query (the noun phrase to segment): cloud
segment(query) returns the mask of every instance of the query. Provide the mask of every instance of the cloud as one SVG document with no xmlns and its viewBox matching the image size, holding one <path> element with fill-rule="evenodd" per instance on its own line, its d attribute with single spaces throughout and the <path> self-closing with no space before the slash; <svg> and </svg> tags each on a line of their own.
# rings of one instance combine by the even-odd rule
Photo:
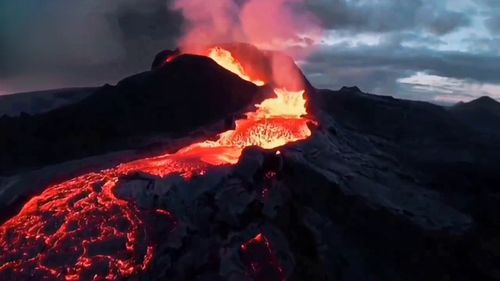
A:
<svg viewBox="0 0 500 281">
<path fill-rule="evenodd" d="M 404 98 L 436 101 L 453 100 L 452 96 L 473 98 L 482 95 L 489 95 L 498 99 L 500 80 L 500 56 L 497 51 L 500 38 L 496 36 L 490 36 L 482 24 L 483 18 L 491 33 L 495 33 L 500 29 L 497 25 L 500 18 L 500 2 L 495 0 L 458 0 L 428 1 L 421 0 L 409 1 L 383 0 L 377 1 L 319 0 L 309 2 L 309 6 L 323 21 L 324 26 L 329 29 L 318 53 L 303 66 L 313 84 L 323 88 L 336 88 L 346 85 L 357 85 L 368 92 L 393 95 Z M 441 79 L 426 79 L 419 84 L 403 83 L 405 78 L 414 77 L 423 73 L 431 77 L 440 77 Z M 462 89 L 452 88 L 451 84 L 460 85 Z"/>
<path fill-rule="evenodd" d="M 466 14 L 449 10 L 443 3 L 443 1 L 433 1 L 415 0 L 409 1 L 387 0 L 372 1 L 368 0 L 353 1 L 345 0 L 317 0 L 315 1 L 309 1 L 309 8 L 317 14 L 322 20 L 326 28 L 338 30 L 344 30 L 368 32 L 386 32 L 408 30 L 422 30 L 440 35 L 449 33 L 461 28 L 469 25 L 470 21 Z"/>
<path fill-rule="evenodd" d="M 398 82 L 404 84 L 408 85 L 417 91 L 437 93 L 432 99 L 435 101 L 444 102 L 457 102 L 461 101 L 466 102 L 474 99 L 480 96 L 490 96 L 494 98 L 500 99 L 500 84 L 479 83 L 474 81 L 444 77 L 435 75 L 430 75 L 422 72 L 418 72 L 415 74 L 408 77 L 398 79 Z"/>
<path fill-rule="evenodd" d="M 407 98 L 433 100 L 435 96 L 454 95 L 438 91 L 442 85 L 432 79 L 426 81 L 427 85 L 417 85 L 401 82 L 420 73 L 463 82 L 464 87 L 474 92 L 469 95 L 488 94 L 500 84 L 500 56 L 497 49 L 500 44 L 500 0 L 445 0 L 441 1 L 419 0 L 404 1 L 395 0 L 275 0 L 272 3 L 305 2 L 308 10 L 317 16 L 326 30 L 322 41 L 313 42 L 319 51 L 311 58 L 301 64 L 311 81 L 318 87 L 335 88 L 345 85 L 357 85 L 368 91 L 381 94 L 389 94 Z M 162 49 L 175 47 L 180 37 L 190 27 L 180 14 L 167 9 L 175 0 L 96 0 L 78 1 L 56 0 L 47 1 L 29 0 L 20 1 L 0 0 L 0 92 L 23 90 L 37 90 L 50 87 L 97 85 L 106 82 L 113 82 L 128 75 L 147 69 L 154 55 Z M 221 0 L 216 3 L 230 3 L 227 9 L 240 9 L 248 0 Z M 262 26 L 259 21 L 246 29 L 258 30 L 272 25 L 273 17 L 268 17 Z M 191 11 L 207 16 L 209 23 L 223 26 L 227 23 L 215 21 L 202 9 Z M 249 18 L 259 18 L 260 9 L 256 8 Z M 214 3 L 204 0 L 189 0 L 193 3 Z M 263 0 L 252 0 L 253 3 L 268 3 Z"/>
<path fill-rule="evenodd" d="M 415 48 L 407 47 L 397 44 L 386 43 L 375 46 L 368 46 L 364 45 L 352 48 L 346 48 L 342 46 L 335 46 L 324 48 L 312 57 L 309 61 L 310 64 L 318 64 L 326 67 L 330 65 L 334 67 L 388 67 L 400 70 L 425 71 L 437 75 L 461 79 L 471 79 L 480 82 L 485 82 L 500 83 L 500 77 L 498 74 L 500 63 L 500 56 L 496 54 L 480 53 L 480 54 L 450 51 L 442 51 L 425 48 Z"/>
<path fill-rule="evenodd" d="M 496 8 L 500 8 L 500 2 L 496 0 L 472 0 L 476 3 L 481 7 L 485 7 L 487 9 Z"/>
<path fill-rule="evenodd" d="M 18 76 L 25 77 L 27 81 L 36 81 L 33 77 L 44 75 L 54 81 L 53 87 L 69 86 L 73 83 L 90 85 L 103 81 L 111 82 L 133 73 L 146 70 L 155 54 L 162 49 L 174 47 L 181 28 L 182 18 L 168 9 L 168 3 L 164 0 L 106 0 L 72 1 L 58 0 L 44 1 L 30 0 L 20 1 L 0 0 L 0 54 L 0 79 L 10 81 L 19 81 Z M 32 88 L 36 89 L 41 84 L 33 82 Z M 9 88 L 16 88 L 14 84 Z"/>
<path fill-rule="evenodd" d="M 487 27 L 488 27 L 491 33 L 500 35 L 500 11 L 499 9 L 498 14 L 490 16 L 486 21 L 485 23 Z"/>
<path fill-rule="evenodd" d="M 468 52 L 440 50 L 441 40 L 412 33 L 394 33 L 376 36 L 376 40 L 372 37 L 359 34 L 350 36 L 349 33 L 336 33 L 334 41 L 322 47 L 313 57 L 302 65 L 313 84 L 323 88 L 336 88 L 346 85 L 357 85 L 367 91 L 374 93 L 393 95 L 406 98 L 415 99 L 433 100 L 434 95 L 442 94 L 442 89 L 450 90 L 450 87 L 443 87 L 442 81 L 462 81 L 464 91 L 454 89 L 455 93 L 446 92 L 447 95 L 458 94 L 464 95 L 465 91 L 474 91 L 468 94 L 472 96 L 488 95 L 500 98 L 495 92 L 500 89 L 495 85 L 500 85 L 500 56 L 492 49 L 485 48 L 480 52 Z M 413 77 L 419 73 L 424 73 L 430 76 L 443 78 L 442 80 L 432 79 L 422 80 L 419 85 L 405 82 L 404 78 Z"/>
</svg>

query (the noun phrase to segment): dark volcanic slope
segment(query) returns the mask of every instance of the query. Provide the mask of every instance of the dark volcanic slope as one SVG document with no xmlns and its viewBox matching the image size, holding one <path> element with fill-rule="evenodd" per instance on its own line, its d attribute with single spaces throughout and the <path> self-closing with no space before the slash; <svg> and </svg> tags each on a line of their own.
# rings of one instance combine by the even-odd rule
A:
<svg viewBox="0 0 500 281">
<path fill-rule="evenodd" d="M 389 97 L 371 95 L 363 93 L 356 88 L 344 88 L 339 91 L 323 91 L 319 96 L 321 108 L 333 117 L 335 121 L 344 127 L 356 132 L 390 141 L 390 145 L 386 145 L 383 149 L 392 155 L 396 156 L 407 164 L 422 171 L 434 181 L 438 179 L 440 188 L 464 189 L 477 189 L 477 182 L 482 182 L 482 188 L 491 188 L 500 183 L 500 138 L 479 133 L 487 128 L 491 131 L 500 132 L 492 126 L 487 126 L 480 121 L 467 119 L 470 114 L 484 118 L 493 114 L 482 110 L 468 110 L 477 107 L 473 104 L 465 105 L 461 108 L 449 110 L 443 107 L 423 102 L 400 100 Z"/>
<path fill-rule="evenodd" d="M 345 126 L 349 127 L 363 133 L 398 140 L 410 140 L 416 138 L 423 139 L 427 138 L 452 139 L 460 138 L 471 133 L 470 129 L 465 127 L 455 118 L 446 111 L 443 107 L 424 102 L 401 100 L 386 96 L 379 96 L 362 93 L 357 87 L 345 87 L 338 91 L 323 91 L 324 109 Z"/>
<path fill-rule="evenodd" d="M 0 118 L 0 146 L 3 150 L 0 154 L 0 171 L 4 172 L 18 168 L 73 159 L 111 150 L 128 148 L 134 145 L 132 137 L 141 137 L 156 133 L 181 133 L 225 117 L 248 106 L 258 93 L 257 87 L 222 68 L 209 58 L 184 55 L 158 69 L 129 77 L 120 82 L 115 86 L 105 86 L 80 102 L 54 110 L 48 113 L 31 116 L 9 117 Z"/>
<path fill-rule="evenodd" d="M 400 100 L 389 97 L 376 96 L 363 93 L 358 88 L 344 88 L 339 91 L 320 91 L 314 95 L 313 102 L 323 126 L 301 150 L 298 163 L 305 162 L 295 167 L 296 176 L 287 186 L 297 186 L 302 178 L 302 185 L 296 189 L 298 206 L 308 206 L 316 213 L 314 219 L 318 223 L 313 229 L 314 235 L 321 237 L 319 251 L 324 250 L 321 263 L 333 280 L 499 280 L 500 232 L 500 138 L 492 134 L 480 134 L 483 128 L 473 122 L 465 122 L 452 110 L 426 103 Z M 484 99 L 462 107 L 471 108 L 484 103 Z M 488 99 L 487 106 L 491 108 L 492 102 Z M 482 114 L 477 109 L 474 114 Z"/>
</svg>

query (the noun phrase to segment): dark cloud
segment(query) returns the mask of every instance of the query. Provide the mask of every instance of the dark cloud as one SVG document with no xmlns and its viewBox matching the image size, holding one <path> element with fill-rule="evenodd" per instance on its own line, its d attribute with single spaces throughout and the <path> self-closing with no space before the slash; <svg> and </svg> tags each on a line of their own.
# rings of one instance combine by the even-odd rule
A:
<svg viewBox="0 0 500 281">
<path fill-rule="evenodd" d="M 485 21 L 486 25 L 492 34 L 500 35 L 500 9 L 499 9 L 497 14 L 491 16 Z"/>
<path fill-rule="evenodd" d="M 496 0 L 472 0 L 480 6 L 486 7 L 487 9 L 494 8 L 500 8 L 500 1 Z"/>
<path fill-rule="evenodd" d="M 317 14 L 322 21 L 325 27 L 329 29 L 343 29 L 355 31 L 369 32 L 383 32 L 422 29 L 437 34 L 446 34 L 470 24 L 469 18 L 464 14 L 448 10 L 445 5 L 439 3 L 442 1 L 431 1 L 417 0 L 407 1 L 391 0 L 369 1 L 363 0 L 359 1 L 339 0 L 317 0 L 308 2 L 309 8 Z"/>
<path fill-rule="evenodd" d="M 377 1 L 319 0 L 310 2 L 310 7 L 322 20 L 325 27 L 334 32 L 328 46 L 316 53 L 304 67 L 314 84 L 321 87 L 336 88 L 346 85 L 357 85 L 370 92 L 394 95 L 401 97 L 430 100 L 448 90 L 456 91 L 455 84 L 462 83 L 471 89 L 478 88 L 478 93 L 470 93 L 471 96 L 487 93 L 479 89 L 484 85 L 500 85 L 500 56 L 497 51 L 500 38 L 487 36 L 477 29 L 477 19 L 483 17 L 489 18 L 485 23 L 492 33 L 499 32 L 500 13 L 498 9 L 500 1 L 495 0 L 431 1 L 421 0 L 409 1 L 383 0 Z M 400 83 L 401 78 L 411 77 L 419 73 L 438 76 L 439 82 L 446 85 L 421 85 Z M 470 95 L 461 91 L 462 96 Z M 347 39 L 340 41 L 338 37 Z M 357 38 L 363 39 L 356 43 Z"/>
<path fill-rule="evenodd" d="M 0 0 L 0 28 L 0 64 L 0 79 L 15 79 L 19 76 L 26 77 L 26 81 L 31 81 L 30 77 L 43 75 L 56 77 L 53 87 L 68 86 L 73 83 L 90 85 L 104 81 L 112 82 L 129 74 L 146 70 L 155 54 L 162 49 L 175 47 L 175 42 L 180 33 L 182 18 L 168 9 L 168 2 L 164 0 L 100 0 L 78 1 L 54 0 L 47 1 L 29 0 L 20 1 Z"/>
<path fill-rule="evenodd" d="M 481 7 L 483 7 L 481 15 L 485 17 L 484 24 L 487 27 L 491 34 L 495 36 L 500 35 L 500 1 L 496 0 L 475 0 L 473 1 Z"/>
<path fill-rule="evenodd" d="M 398 79 L 410 76 L 419 72 L 480 84 L 487 83 L 500 83 L 500 56 L 492 53 L 470 53 L 451 51 L 440 51 L 424 48 L 416 48 L 404 47 L 395 41 L 375 46 L 362 45 L 357 47 L 349 47 L 337 46 L 330 48 L 324 48 L 313 56 L 304 67 L 313 83 L 321 87 L 339 87 L 345 85 L 357 85 L 366 90 L 371 92 L 395 95 L 411 98 L 417 98 L 416 93 L 397 82 Z M 422 93 L 418 93 L 420 99 Z"/>
<path fill-rule="evenodd" d="M 438 51 L 422 48 L 417 48 L 398 47 L 383 45 L 376 47 L 370 47 L 366 46 L 357 48 L 341 49 L 332 48 L 316 54 L 309 62 L 314 63 L 328 64 L 339 67 L 355 66 L 360 67 L 391 67 L 392 69 L 422 71 L 437 75 L 460 79 L 471 79 L 481 82 L 500 83 L 500 77 L 498 74 L 500 63 L 500 56 L 491 54 L 476 54 L 460 52 L 444 51 Z"/>
</svg>

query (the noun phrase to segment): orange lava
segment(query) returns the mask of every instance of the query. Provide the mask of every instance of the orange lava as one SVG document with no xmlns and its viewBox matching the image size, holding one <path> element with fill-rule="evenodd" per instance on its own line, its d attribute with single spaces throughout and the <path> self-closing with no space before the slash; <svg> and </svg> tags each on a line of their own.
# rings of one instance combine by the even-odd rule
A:
<svg viewBox="0 0 500 281">
<path fill-rule="evenodd" d="M 253 79 L 248 75 L 239 61 L 234 58 L 231 52 L 220 47 L 212 47 L 207 52 L 207 56 L 211 58 L 215 61 L 221 66 L 230 71 L 238 75 L 242 79 L 253 83 L 258 86 L 264 86 L 265 82 L 257 79 Z"/>
<path fill-rule="evenodd" d="M 100 173 L 91 173 L 51 187 L 40 195 L 33 198 L 27 203 L 19 214 L 0 227 L 0 280 L 118 280 L 144 271 L 152 261 L 154 249 L 148 228 L 144 225 L 144 215 L 152 215 L 139 209 L 133 204 L 116 197 L 113 190 L 117 185 L 118 178 L 111 169 Z M 163 212 L 164 219 L 175 225 L 173 217 Z"/>
<path fill-rule="evenodd" d="M 304 91 L 291 92 L 284 89 L 275 89 L 276 97 L 265 100 L 257 106 L 255 111 L 247 113 L 244 119 L 236 121 L 236 127 L 219 135 L 216 141 L 205 141 L 189 145 L 173 154 L 166 154 L 151 158 L 147 158 L 123 164 L 111 169 L 89 174 L 49 187 L 41 194 L 28 201 L 19 214 L 9 220 L 0 227 L 0 280 L 74 280 L 123 280 L 146 271 L 154 258 L 155 247 L 144 218 L 153 214 L 140 209 L 133 203 L 117 197 L 114 192 L 122 177 L 136 173 L 142 173 L 163 177 L 176 174 L 188 179 L 196 175 L 204 175 L 210 167 L 232 165 L 238 162 L 244 148 L 254 146 L 271 149 L 308 138 L 311 134 L 308 124 Z M 212 58 L 229 70 L 239 75 L 241 78 L 259 85 L 262 81 L 253 81 L 247 76 L 240 63 L 232 57 L 231 53 L 220 48 L 214 48 L 210 53 Z M 154 214 L 161 216 L 169 225 L 175 225 L 175 219 L 167 211 L 159 210 Z"/>
</svg>

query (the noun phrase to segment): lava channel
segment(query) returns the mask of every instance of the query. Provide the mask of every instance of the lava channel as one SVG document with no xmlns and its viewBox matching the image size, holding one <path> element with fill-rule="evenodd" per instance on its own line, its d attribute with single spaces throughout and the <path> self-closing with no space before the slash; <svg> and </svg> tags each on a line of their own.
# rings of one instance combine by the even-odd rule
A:
<svg viewBox="0 0 500 281">
<path fill-rule="evenodd" d="M 284 89 L 274 89 L 275 97 L 264 100 L 261 104 L 257 105 L 255 111 L 247 113 L 244 119 L 237 120 L 235 128 L 219 135 L 217 140 L 194 143 L 173 154 L 166 154 L 122 164 L 114 168 L 95 173 L 86 174 L 62 183 L 50 186 L 42 193 L 28 201 L 19 213 L 0 226 L 0 280 L 65 280 L 69 281 L 90 280 L 124 280 L 147 271 L 153 260 L 155 251 L 155 244 L 147 222 L 151 216 L 159 216 L 168 227 L 175 227 L 176 220 L 167 210 L 160 210 L 156 212 L 141 210 L 133 203 L 117 197 L 114 191 L 118 187 L 121 178 L 138 172 L 163 177 L 178 174 L 188 180 L 195 175 L 204 175 L 210 167 L 233 165 L 238 162 L 245 147 L 255 146 L 271 149 L 308 138 L 311 134 L 308 123 L 304 91 L 288 91 Z M 226 50 L 218 48 L 209 54 L 217 63 L 248 81 L 261 85 L 261 81 L 254 81 L 247 75 L 239 62 Z"/>
</svg>

